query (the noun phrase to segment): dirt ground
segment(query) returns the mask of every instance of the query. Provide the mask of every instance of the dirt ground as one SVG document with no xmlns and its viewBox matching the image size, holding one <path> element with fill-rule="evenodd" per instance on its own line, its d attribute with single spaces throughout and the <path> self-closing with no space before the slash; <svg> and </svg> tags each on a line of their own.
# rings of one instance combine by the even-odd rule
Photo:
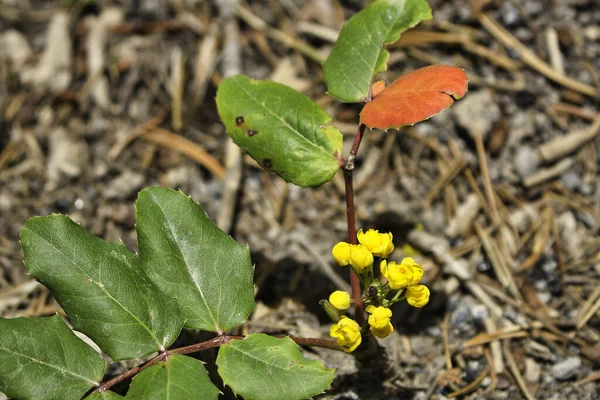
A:
<svg viewBox="0 0 600 400">
<path fill-rule="evenodd" d="M 358 157 L 355 179 L 358 226 L 393 232 L 396 246 L 394 260 L 410 254 L 425 268 L 424 282 L 433 289 L 430 304 L 419 310 L 400 305 L 393 310 L 395 333 L 380 343 L 386 348 L 392 370 L 366 382 L 351 355 L 309 348 L 304 354 L 339 370 L 324 399 L 599 399 L 600 365 L 600 155 L 600 3 L 596 0 L 481 0 L 430 0 L 434 19 L 403 35 L 392 48 L 389 69 L 380 76 L 389 82 L 401 74 L 429 64 L 448 64 L 466 69 L 470 80 L 469 93 L 449 110 L 414 127 L 388 132 L 368 132 Z M 176 188 L 192 195 L 219 225 L 252 250 L 258 305 L 245 330 L 310 337 L 327 337 L 330 324 L 317 301 L 348 285 L 348 275 L 334 264 L 330 247 L 347 237 L 342 176 L 319 188 L 300 189 L 267 172 L 233 146 L 217 115 L 214 98 L 222 77 L 238 73 L 288 84 L 311 97 L 332 115 L 350 147 L 361 105 L 343 104 L 325 94 L 321 65 L 344 21 L 366 5 L 366 0 L 296 0 L 240 2 L 236 13 L 233 0 L 63 0 L 0 0 L 0 316 L 48 316 L 60 309 L 47 290 L 26 275 L 17 234 L 29 217 L 63 212 L 106 241 L 122 241 L 135 252 L 134 203 L 139 189 L 156 184 Z M 177 344 L 195 343 L 200 335 L 188 331 Z M 109 374 L 121 372 L 132 364 L 116 364 Z M 215 354 L 199 354 L 209 361 Z"/>
</svg>

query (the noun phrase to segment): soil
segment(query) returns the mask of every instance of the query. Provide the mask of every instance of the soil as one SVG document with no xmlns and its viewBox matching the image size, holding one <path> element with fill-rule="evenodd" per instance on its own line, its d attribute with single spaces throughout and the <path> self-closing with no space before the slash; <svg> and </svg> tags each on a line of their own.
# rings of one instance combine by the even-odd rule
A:
<svg viewBox="0 0 600 400">
<path fill-rule="evenodd" d="M 353 356 L 329 350 L 304 349 L 306 355 L 338 370 L 331 388 L 320 399 L 599 399 L 600 339 L 600 147 L 600 8 L 596 0 L 429 1 L 435 18 L 406 33 L 391 49 L 389 68 L 379 77 L 389 82 L 402 74 L 430 64 L 448 64 L 466 69 L 470 82 L 469 93 L 453 107 L 428 121 L 396 131 L 368 131 L 359 152 L 355 174 L 357 226 L 393 232 L 396 249 L 391 259 L 413 256 L 425 269 L 424 283 L 432 289 L 430 303 L 420 310 L 401 304 L 393 309 L 395 333 L 382 341 L 391 369 L 378 377 L 357 364 Z M 346 155 L 357 127 L 360 105 L 341 103 L 325 94 L 321 65 L 344 21 L 366 5 L 364 0 L 297 0 L 240 2 L 241 11 L 233 12 L 235 1 L 165 0 L 84 1 L 0 0 L 0 315 L 7 318 L 49 316 L 61 310 L 47 289 L 26 275 L 18 234 L 28 217 L 64 213 L 107 242 L 122 240 L 129 249 L 136 251 L 134 203 L 138 190 L 155 184 L 179 189 L 192 196 L 219 225 L 252 251 L 258 306 L 244 330 L 327 339 L 330 323 L 318 302 L 349 281 L 348 271 L 336 266 L 330 254 L 334 244 L 348 238 L 342 174 L 320 188 L 302 189 L 281 180 L 232 147 L 216 111 L 214 96 L 222 77 L 236 73 L 282 82 L 306 93 L 331 114 L 344 135 Z M 177 345 L 197 343 L 200 334 L 185 332 Z M 106 380 L 134 365 L 121 362 L 109 370 Z M 209 362 L 215 354 L 198 355 Z"/>
</svg>

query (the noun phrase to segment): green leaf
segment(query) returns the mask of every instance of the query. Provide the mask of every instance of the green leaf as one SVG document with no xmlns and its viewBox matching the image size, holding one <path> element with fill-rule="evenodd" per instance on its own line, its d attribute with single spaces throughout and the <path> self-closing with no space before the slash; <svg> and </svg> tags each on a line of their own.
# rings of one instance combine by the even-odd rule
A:
<svg viewBox="0 0 600 400">
<path fill-rule="evenodd" d="M 117 400 L 124 399 L 126 398 L 114 392 L 108 391 L 106 392 L 94 392 L 90 395 L 85 398 L 85 400 Z"/>
<path fill-rule="evenodd" d="M 140 192 L 136 205 L 137 215 L 137 228 L 140 256 L 140 260 L 144 269 L 158 286 L 176 300 L 182 315 L 186 320 L 186 327 L 221 333 L 233 328 L 244 322 L 255 307 L 254 296 L 253 273 L 249 249 L 241 245 L 215 225 L 201 208 L 192 198 L 174 190 L 157 187 L 151 187 Z"/>
<path fill-rule="evenodd" d="M 220 348 L 216 362 L 218 366 L 218 372 L 226 385 L 230 386 L 235 393 L 241 396 L 246 400 L 281 400 L 306 399 L 321 393 L 329 386 L 333 379 L 335 370 L 326 368 L 318 361 L 310 361 L 303 357 L 296 344 L 289 337 L 281 338 L 276 338 L 263 334 L 250 334 L 243 340 L 234 340 Z"/>
<path fill-rule="evenodd" d="M 202 362 L 190 357 L 179 355 L 169 355 L 168 360 L 147 368 L 134 377 L 126 397 L 127 399 L 160 400 L 166 399 L 173 400 L 207 400 L 218 399 L 220 391 L 211 381 Z"/>
<path fill-rule="evenodd" d="M 324 70 L 324 80 L 327 85 L 329 94 L 345 102 L 361 102 L 367 100 L 372 77 L 377 73 L 387 69 L 389 54 L 382 46 L 398 41 L 402 32 L 413 27 L 422 20 L 431 18 L 431 11 L 426 0 L 377 0 L 369 6 L 349 19 L 344 25 L 338 39 L 323 66 Z"/>
<path fill-rule="evenodd" d="M 68 315 L 75 329 L 84 333 L 115 361 L 142 357 L 169 346 L 177 337 L 184 323 L 178 312 L 176 304 L 157 288 L 140 268 L 137 256 L 128 251 L 122 243 L 108 243 L 90 233 L 64 215 L 29 218 L 21 232 L 21 241 L 25 256 L 25 263 L 31 276 L 47 286 Z"/>
<path fill-rule="evenodd" d="M 79 399 L 91 388 L 98 385 L 103 376 L 105 363 L 101 355 L 76 336 L 59 316 L 33 319 L 24 318 L 8 319 L 0 319 L 0 390 L 11 398 L 44 399 Z"/>
<path fill-rule="evenodd" d="M 284 85 L 270 81 L 258 81 L 240 75 L 226 78 L 220 85 L 216 97 L 218 111 L 228 133 L 236 144 L 251 155 L 263 168 L 276 173 L 288 182 L 304 187 L 320 185 L 331 180 L 341 164 L 342 134 L 331 124 L 332 118 L 308 97 L 293 89 Z"/>
</svg>

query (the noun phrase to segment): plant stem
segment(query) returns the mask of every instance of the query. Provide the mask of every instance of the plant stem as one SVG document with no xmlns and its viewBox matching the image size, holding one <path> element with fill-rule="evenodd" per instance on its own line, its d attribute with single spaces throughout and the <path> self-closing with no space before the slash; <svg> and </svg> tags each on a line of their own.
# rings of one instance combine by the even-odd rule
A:
<svg viewBox="0 0 600 400">
<path fill-rule="evenodd" d="M 365 124 L 361 124 L 357 130 L 351 150 L 343 167 L 345 184 L 345 193 L 347 216 L 347 221 L 349 241 L 352 244 L 357 245 L 354 197 L 353 182 L 353 172 L 355 159 L 366 128 Z M 356 308 L 355 317 L 360 326 L 365 322 L 364 308 L 361 298 L 361 288 L 359 279 L 356 274 L 351 274 L 352 297 Z"/>
<path fill-rule="evenodd" d="M 212 348 L 218 347 L 231 341 L 244 339 L 244 336 L 225 335 L 221 335 L 212 339 L 192 345 L 161 352 L 155 357 L 143 364 L 137 366 L 129 370 L 122 374 L 117 376 L 102 384 L 95 390 L 98 392 L 106 392 L 113 386 L 125 380 L 134 376 L 143 370 L 157 364 L 162 361 L 166 361 L 171 354 L 188 354 Z M 293 341 L 299 345 L 326 348 L 342 351 L 341 347 L 337 345 L 336 341 L 323 339 L 295 337 L 290 337 Z M 284 337 L 283 335 L 276 337 Z"/>
</svg>

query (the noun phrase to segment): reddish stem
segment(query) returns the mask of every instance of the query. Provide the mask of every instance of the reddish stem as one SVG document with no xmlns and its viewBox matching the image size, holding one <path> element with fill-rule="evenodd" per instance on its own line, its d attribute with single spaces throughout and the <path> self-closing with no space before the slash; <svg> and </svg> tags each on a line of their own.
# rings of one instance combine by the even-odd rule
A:
<svg viewBox="0 0 600 400">
<path fill-rule="evenodd" d="M 219 347 L 224 344 L 226 344 L 233 340 L 239 340 L 244 339 L 244 336 L 225 335 L 221 335 L 207 341 L 159 353 L 158 355 L 147 362 L 129 370 L 100 385 L 96 390 L 98 392 L 106 392 L 113 386 L 125 380 L 134 376 L 143 370 L 157 364 L 162 361 L 166 361 L 171 354 L 188 354 L 212 348 Z M 290 337 L 293 341 L 299 345 L 327 348 L 342 351 L 342 349 L 335 341 L 331 340 L 311 338 Z"/>
<path fill-rule="evenodd" d="M 346 205 L 347 215 L 348 236 L 350 244 L 357 244 L 354 197 L 353 182 L 353 172 L 355 159 L 366 128 L 365 124 L 361 124 L 358 129 L 349 155 L 343 168 L 344 172 Z M 353 301 L 356 307 L 355 318 L 357 322 L 361 325 L 365 322 L 364 308 L 361 298 L 361 288 L 359 278 L 352 272 L 351 277 L 352 295 Z"/>
</svg>

